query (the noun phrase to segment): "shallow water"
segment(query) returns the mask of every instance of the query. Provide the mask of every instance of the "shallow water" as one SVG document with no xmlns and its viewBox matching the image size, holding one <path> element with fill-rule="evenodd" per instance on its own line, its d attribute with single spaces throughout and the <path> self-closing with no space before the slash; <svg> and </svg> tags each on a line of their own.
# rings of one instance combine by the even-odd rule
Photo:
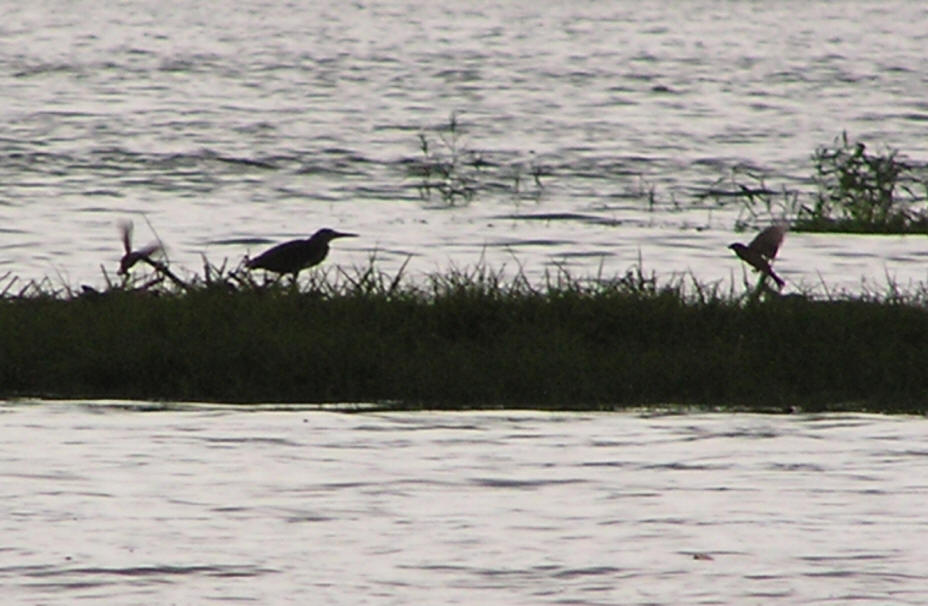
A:
<svg viewBox="0 0 928 606">
<path fill-rule="evenodd" d="M 698 197 L 738 166 L 765 175 L 767 187 L 809 190 L 814 147 L 831 143 L 843 130 L 872 144 L 897 148 L 915 160 L 928 161 L 925 51 L 928 6 L 915 0 L 826 2 L 610 2 L 606 3 L 512 2 L 476 6 L 401 0 L 301 5 L 250 0 L 213 12 L 198 2 L 41 1 L 8 6 L 0 30 L 0 88 L 0 277 L 9 271 L 25 280 L 49 277 L 54 284 L 102 284 L 101 264 L 112 274 L 122 253 L 115 226 L 119 218 L 134 217 L 138 246 L 160 236 L 177 271 L 199 272 L 202 256 L 234 263 L 274 241 L 300 236 L 326 225 L 362 233 L 362 239 L 338 242 L 330 264 L 364 264 L 373 252 L 388 271 L 411 259 L 408 270 L 415 275 L 481 261 L 522 268 L 533 277 L 556 265 L 579 275 L 622 272 L 639 260 L 662 275 L 691 272 L 703 281 L 741 281 L 742 266 L 727 249 L 739 211 Z M 790 235 L 777 263 L 793 289 L 823 281 L 834 288 L 925 280 L 923 238 Z M 439 150 L 438 130 L 454 111 L 460 119 L 462 149 L 474 150 L 487 162 L 478 196 L 463 208 L 444 208 L 440 199 L 421 200 L 409 163 L 421 157 L 417 135 L 425 132 Z M 536 166 L 542 170 L 542 189 L 529 177 Z"/>
<path fill-rule="evenodd" d="M 252 603 L 417 604 L 921 604 L 928 589 L 924 574 L 928 452 L 923 446 L 925 418 L 858 415 L 766 415 L 728 414 L 361 413 L 184 406 L 165 408 L 120 403 L 19 402 L 0 407 L 0 595 L 4 603 L 55 604 Z"/>
</svg>

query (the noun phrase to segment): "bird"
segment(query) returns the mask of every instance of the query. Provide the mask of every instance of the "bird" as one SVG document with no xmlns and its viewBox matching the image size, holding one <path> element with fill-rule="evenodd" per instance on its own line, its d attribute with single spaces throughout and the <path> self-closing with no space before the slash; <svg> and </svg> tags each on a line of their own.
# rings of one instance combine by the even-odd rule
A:
<svg viewBox="0 0 928 606">
<path fill-rule="evenodd" d="M 121 259 L 117 273 L 121 275 L 126 275 L 131 268 L 139 261 L 144 261 L 153 266 L 151 255 L 163 250 L 160 243 L 151 244 L 138 250 L 133 250 L 131 243 L 133 228 L 133 223 L 130 221 L 120 221 L 118 225 L 121 233 L 121 238 L 125 253 Z"/>
<path fill-rule="evenodd" d="M 733 243 L 728 246 L 737 256 L 763 275 L 771 277 L 780 289 L 786 283 L 773 270 L 771 266 L 786 233 L 786 224 L 774 224 L 764 229 L 747 245 L 740 243 Z"/>
<path fill-rule="evenodd" d="M 345 237 L 358 237 L 353 233 L 339 232 L 329 228 L 322 228 L 315 232 L 310 238 L 293 240 L 279 244 L 269 249 L 253 259 L 246 260 L 245 266 L 250 269 L 263 269 L 280 274 L 292 274 L 295 281 L 301 270 L 318 264 L 325 259 L 329 251 L 329 242 L 334 239 Z"/>
<path fill-rule="evenodd" d="M 144 262 L 161 274 L 167 277 L 178 286 L 184 289 L 189 289 L 188 285 L 184 282 L 170 270 L 166 261 L 154 259 L 153 255 L 164 252 L 164 247 L 161 241 L 149 245 L 137 250 L 133 250 L 131 243 L 133 228 L 132 221 L 122 220 L 118 224 L 125 253 L 121 259 L 117 273 L 128 279 L 128 272 L 138 262 Z"/>
</svg>

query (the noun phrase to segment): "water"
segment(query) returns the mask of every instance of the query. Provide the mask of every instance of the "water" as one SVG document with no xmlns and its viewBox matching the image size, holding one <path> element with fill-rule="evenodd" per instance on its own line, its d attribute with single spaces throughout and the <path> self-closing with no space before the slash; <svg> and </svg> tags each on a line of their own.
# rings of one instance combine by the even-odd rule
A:
<svg viewBox="0 0 928 606">
<path fill-rule="evenodd" d="M 42 0 L 5 7 L 0 40 L 0 273 L 70 284 L 102 284 L 101 263 L 112 273 L 122 252 L 114 224 L 121 218 L 134 217 L 138 246 L 155 239 L 146 218 L 165 242 L 175 270 L 200 271 L 202 254 L 234 262 L 274 241 L 307 234 L 323 224 L 363 234 L 359 240 L 338 242 L 330 263 L 363 265 L 374 252 L 385 270 L 395 269 L 408 258 L 412 275 L 486 261 L 538 275 L 555 264 L 579 275 L 622 272 L 639 260 L 662 275 L 691 272 L 704 281 L 741 281 L 741 265 L 727 249 L 739 211 L 696 198 L 737 167 L 765 174 L 767 186 L 809 189 L 812 151 L 845 131 L 878 147 L 893 146 L 917 161 L 928 160 L 926 77 L 923 65 L 928 7 L 919 1 L 777 2 L 518 2 L 467 4 L 382 0 L 366 3 L 284 3 L 249 0 L 215 11 L 200 2 Z M 781 252 L 779 271 L 795 288 L 824 281 L 833 289 L 885 284 L 887 274 L 901 284 L 925 280 L 922 238 L 790 235 Z M 463 135 L 460 144 L 490 162 L 476 200 L 455 209 L 420 197 L 409 163 L 421 157 L 417 135 L 425 132 L 440 149 L 437 132 L 456 111 Z M 647 192 L 654 190 L 657 210 L 648 211 Z M 529 175 L 541 168 L 543 189 Z"/>
<path fill-rule="evenodd" d="M 638 414 L 554 414 L 522 412 L 348 414 L 310 410 L 278 410 L 183 406 L 146 410 L 126 403 L 28 403 L 0 407 L 0 595 L 4 604 L 307 604 L 921 604 L 928 588 L 924 574 L 928 457 L 922 439 L 928 427 L 924 418 L 856 415 Z"/>
</svg>

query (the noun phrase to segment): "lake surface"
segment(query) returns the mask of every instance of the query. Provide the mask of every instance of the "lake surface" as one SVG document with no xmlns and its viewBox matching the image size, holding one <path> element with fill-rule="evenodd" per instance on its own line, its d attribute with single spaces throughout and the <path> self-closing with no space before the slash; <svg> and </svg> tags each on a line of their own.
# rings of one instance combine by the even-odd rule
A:
<svg viewBox="0 0 928 606">
<path fill-rule="evenodd" d="M 813 149 L 830 144 L 844 131 L 875 149 L 897 148 L 914 161 L 928 161 L 928 74 L 924 69 L 928 5 L 912 0 L 791 1 L 573 2 L 438 3 L 403 1 L 289 3 L 248 0 L 215 11 L 200 2 L 42 0 L 5 7 L 0 41 L 0 276 L 72 285 L 103 283 L 101 265 L 112 274 L 122 253 L 116 221 L 134 218 L 137 247 L 161 237 L 176 272 L 200 272 L 202 257 L 234 263 L 276 241 L 306 235 L 325 225 L 362 234 L 357 240 L 337 242 L 330 265 L 365 265 L 372 254 L 390 272 L 408 259 L 411 276 L 484 262 L 536 275 L 560 266 L 579 276 L 622 273 L 638 261 L 664 276 L 690 273 L 703 281 L 741 284 L 743 268 L 725 245 L 751 236 L 732 232 L 741 212 L 726 200 L 702 197 L 709 190 L 760 174 L 768 187 L 810 193 Z M 790 234 L 777 264 L 792 289 L 820 285 L 856 290 L 925 281 L 925 238 Z M 423 156 L 418 135 L 426 135 L 432 154 L 448 154 L 450 115 L 458 121 L 457 151 L 475 153 L 483 162 L 474 199 L 451 206 L 439 196 L 421 197 L 422 178 L 409 171 Z M 772 218 L 762 211 L 758 226 Z"/>
<path fill-rule="evenodd" d="M 122 402 L 22 402 L 0 405 L 0 595 L 4 604 L 508 604 L 923 604 L 928 588 L 923 566 L 928 556 L 928 450 L 923 446 L 928 423 L 924 418 L 847 415 L 660 414 L 656 413 L 558 414 L 523 412 L 423 413 L 342 413 L 317 410 L 145 405 Z"/>
</svg>

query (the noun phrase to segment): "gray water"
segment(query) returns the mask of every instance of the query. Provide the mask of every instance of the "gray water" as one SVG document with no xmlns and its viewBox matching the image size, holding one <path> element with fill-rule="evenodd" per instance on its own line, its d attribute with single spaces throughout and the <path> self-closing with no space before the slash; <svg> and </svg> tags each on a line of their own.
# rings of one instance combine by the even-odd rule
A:
<svg viewBox="0 0 928 606">
<path fill-rule="evenodd" d="M 854 415 L 643 414 L 451 413 L 386 414 L 184 406 L 145 409 L 130 403 L 22 403 L 0 407 L 0 596 L 4 604 L 585 604 L 923 604 L 928 590 L 924 567 L 928 552 L 928 456 L 925 418 Z"/>
<path fill-rule="evenodd" d="M 811 153 L 845 131 L 876 149 L 897 148 L 914 161 L 928 161 L 928 74 L 923 65 L 928 40 L 928 5 L 916 0 L 611 2 L 440 3 L 404 1 L 283 3 L 252 0 L 219 6 L 200 2 L 40 0 L 4 6 L 0 37 L 0 273 L 67 284 L 103 284 L 101 264 L 112 274 L 122 253 L 115 222 L 133 217 L 139 246 L 161 237 L 176 271 L 199 272 L 202 258 L 233 263 L 275 241 L 309 234 L 322 225 L 360 232 L 361 239 L 338 242 L 329 264 L 364 265 L 373 253 L 388 272 L 409 259 L 410 276 L 485 262 L 538 275 L 555 265 L 580 275 L 621 273 L 637 262 L 664 276 L 691 273 L 701 280 L 741 283 L 743 267 L 724 245 L 750 235 L 732 233 L 740 211 L 700 196 L 737 170 L 763 175 L 769 188 L 810 191 Z M 855 289 L 925 281 L 923 238 L 790 234 L 777 264 L 792 289 L 813 285 Z M 487 163 L 476 198 L 451 208 L 439 198 L 422 199 L 409 166 L 421 157 L 418 134 L 428 134 L 434 150 L 443 148 L 437 136 L 453 112 L 458 117 L 461 149 L 476 151 Z M 541 188 L 530 177 L 541 170 Z"/>
</svg>

